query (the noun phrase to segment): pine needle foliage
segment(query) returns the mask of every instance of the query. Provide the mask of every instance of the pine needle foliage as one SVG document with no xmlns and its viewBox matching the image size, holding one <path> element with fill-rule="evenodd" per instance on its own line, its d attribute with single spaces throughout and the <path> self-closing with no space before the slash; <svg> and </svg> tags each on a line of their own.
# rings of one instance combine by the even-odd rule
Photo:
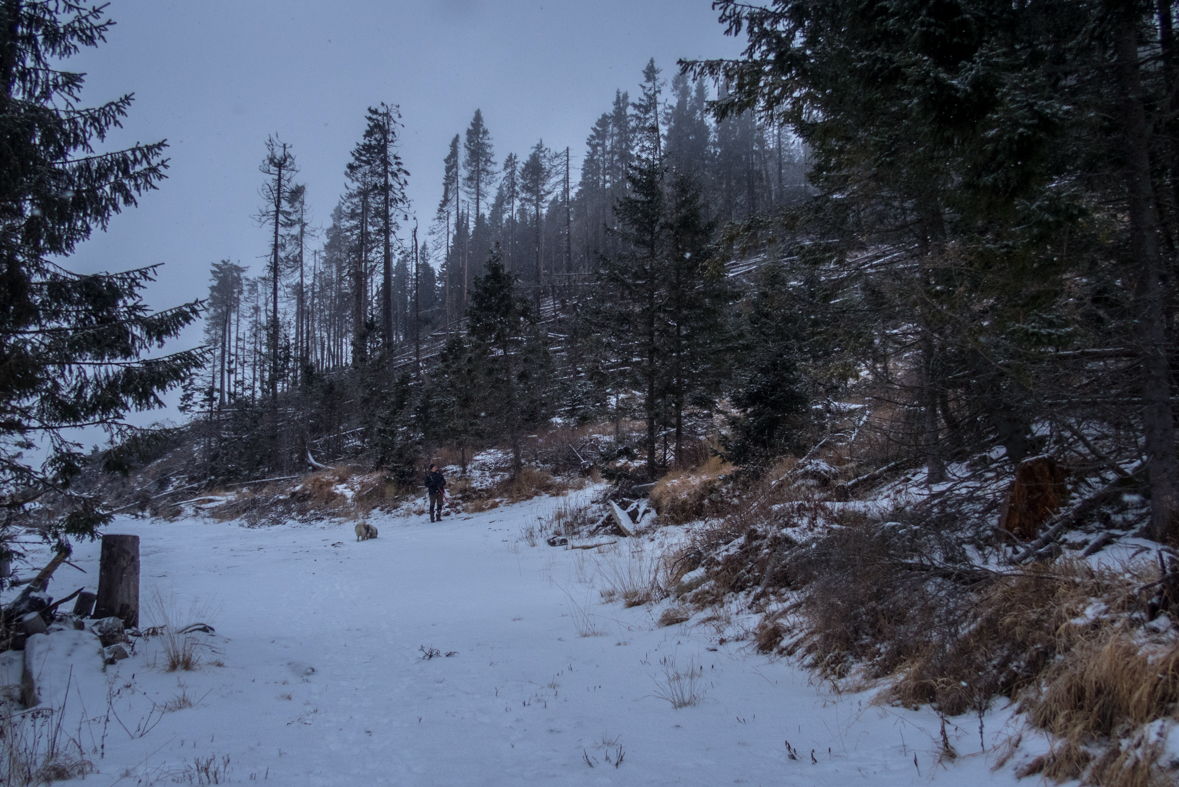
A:
<svg viewBox="0 0 1179 787">
<path fill-rule="evenodd" d="M 73 427 L 100 426 L 120 439 L 121 447 L 104 452 L 101 463 L 108 469 L 124 469 L 131 453 L 151 437 L 127 428 L 123 417 L 130 411 L 159 407 L 161 393 L 182 383 L 202 362 L 202 352 L 188 351 L 142 359 L 147 352 L 159 349 L 199 315 L 199 302 L 153 313 L 142 301 L 141 290 L 155 275 L 155 266 L 111 274 L 80 275 L 65 269 L 60 262 L 96 229 L 105 229 L 111 217 L 157 186 L 167 165 L 163 141 L 107 152 L 96 150 L 113 128 L 119 127 L 132 101 L 130 94 L 92 108 L 81 106 L 82 74 L 63 70 L 61 64 L 84 47 L 98 46 L 112 23 L 104 17 L 104 10 L 67 1 L 4 0 L 0 5 L 0 173 L 0 507 L 4 511 L 2 539 L 20 521 L 28 505 L 48 492 L 62 492 L 68 504 L 63 518 L 47 530 L 46 537 L 63 545 L 67 535 L 90 536 L 108 518 L 96 498 L 71 492 L 68 486 L 84 465 L 80 446 L 65 431 Z M 42 450 L 46 458 L 39 465 L 32 455 Z"/>
</svg>

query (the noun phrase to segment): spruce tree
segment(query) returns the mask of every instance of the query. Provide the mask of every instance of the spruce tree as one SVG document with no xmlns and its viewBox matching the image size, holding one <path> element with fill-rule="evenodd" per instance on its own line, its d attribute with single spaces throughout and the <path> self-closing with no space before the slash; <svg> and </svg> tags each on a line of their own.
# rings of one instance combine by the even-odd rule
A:
<svg viewBox="0 0 1179 787">
<path fill-rule="evenodd" d="M 103 465 L 112 469 L 125 467 L 131 450 L 150 436 L 133 430 L 123 422 L 127 412 L 161 406 L 160 394 L 188 379 L 202 363 L 202 353 L 182 352 L 142 360 L 142 355 L 176 336 L 200 314 L 198 302 L 152 313 L 141 300 L 141 288 L 155 276 L 156 266 L 114 274 L 78 275 L 67 270 L 59 262 L 122 209 L 132 207 L 165 176 L 164 141 L 107 152 L 99 148 L 108 131 L 120 125 L 131 104 L 130 94 L 91 108 L 80 104 L 84 75 L 61 68 L 80 48 L 100 45 L 111 24 L 102 7 L 86 8 L 74 4 L 6 0 L 0 4 L 0 137 L 6 141 L 0 148 L 0 369 L 0 493 L 3 502 L 2 549 L 11 552 L 13 527 L 22 521 L 29 505 L 50 491 L 64 494 L 66 514 L 42 532 L 63 547 L 68 535 L 91 536 L 109 517 L 96 497 L 71 491 L 70 484 L 82 467 L 84 455 L 64 430 L 98 424 L 123 443 L 102 453 Z M 41 446 L 45 461 L 37 464 L 26 454 Z"/>
<path fill-rule="evenodd" d="M 272 229 L 269 275 L 271 287 L 270 315 L 266 330 L 269 365 L 268 385 L 272 410 L 277 408 L 277 403 L 280 372 L 280 343 L 281 327 L 279 319 L 279 301 L 280 283 L 284 273 L 282 228 L 291 222 L 291 199 L 294 186 L 293 178 L 299 171 L 289 145 L 272 136 L 266 142 L 266 155 L 260 167 L 261 173 L 267 177 L 261 189 L 263 201 L 260 212 L 255 217 L 258 225 Z"/>
<path fill-rule="evenodd" d="M 808 403 L 805 379 L 800 367 L 806 327 L 797 312 L 797 305 L 788 295 L 789 283 L 784 265 L 771 261 L 761 267 L 746 317 L 741 358 L 730 399 L 738 412 L 729 419 L 730 431 L 723 441 L 724 457 L 735 465 L 764 468 L 774 460 L 800 447 L 807 423 Z"/>
<path fill-rule="evenodd" d="M 465 165 L 464 184 L 474 204 L 475 230 L 479 228 L 482 218 L 482 201 L 494 183 L 495 173 L 495 164 L 490 132 L 485 126 L 481 110 L 477 109 L 467 130 L 464 143 Z"/>
<path fill-rule="evenodd" d="M 399 143 L 400 115 L 398 106 L 382 103 L 377 107 L 369 107 L 366 117 L 366 128 L 362 140 L 353 151 L 347 170 L 350 180 L 367 182 L 371 200 L 368 212 L 372 219 L 372 229 L 380 245 L 382 294 L 378 311 L 381 337 L 386 348 L 391 347 L 397 338 L 396 312 L 394 300 L 394 243 L 399 224 L 398 219 L 407 204 L 405 190 L 409 174 L 406 170 L 398 152 Z"/>
<path fill-rule="evenodd" d="M 671 175 L 666 200 L 666 292 L 660 340 L 666 371 L 663 387 L 668 404 L 677 462 L 684 444 L 684 417 L 686 408 L 698 407 L 710 412 L 732 367 L 733 342 L 727 316 L 733 295 L 725 277 L 723 261 L 717 257 L 711 243 L 713 226 L 705 219 L 700 187 L 690 175 L 678 173 Z"/>
<path fill-rule="evenodd" d="M 480 395 L 484 419 L 492 425 L 493 430 L 506 436 L 513 451 L 513 475 L 518 474 L 522 466 L 522 437 L 526 428 L 540 422 L 547 413 L 548 350 L 542 335 L 536 328 L 535 317 L 526 300 L 516 291 L 514 278 L 505 271 L 497 248 L 486 263 L 486 274 L 475 280 L 468 315 L 469 333 L 481 375 Z"/>
<path fill-rule="evenodd" d="M 444 161 L 443 193 L 436 215 L 437 221 L 443 222 L 444 232 L 444 255 L 443 257 L 445 322 L 450 326 L 454 295 L 464 291 L 458 285 L 454 273 L 458 267 L 457 254 L 458 223 L 460 218 L 460 135 L 456 134 L 451 141 L 449 151 Z M 452 296 L 451 289 L 453 283 L 457 292 Z"/>
<path fill-rule="evenodd" d="M 661 167 L 658 161 L 643 159 L 630 174 L 630 194 L 618 202 L 614 209 L 621 227 L 617 232 L 626 251 L 602 260 L 598 276 L 598 319 L 611 338 L 613 354 L 628 372 L 624 384 L 636 384 L 643 398 L 643 416 L 646 421 L 646 461 L 648 477 L 655 478 L 657 469 L 656 452 L 658 427 L 663 419 L 663 401 L 660 395 L 664 369 L 660 338 L 662 309 L 667 277 L 665 206 Z"/>
<path fill-rule="evenodd" d="M 520 190 L 521 198 L 529 213 L 533 231 L 533 274 L 536 287 L 535 305 L 539 311 L 544 283 L 543 256 L 543 222 L 545 205 L 553 192 L 552 179 L 551 153 L 540 140 L 533 148 L 520 170 Z"/>
<path fill-rule="evenodd" d="M 438 363 L 431 375 L 431 381 L 423 395 L 422 408 L 426 440 L 429 444 L 456 443 L 461 453 L 461 469 L 464 475 L 467 469 L 468 450 L 482 439 L 480 419 L 483 389 L 480 378 L 480 369 L 471 343 L 466 340 L 462 333 L 456 333 L 447 342 L 440 354 Z"/>
</svg>

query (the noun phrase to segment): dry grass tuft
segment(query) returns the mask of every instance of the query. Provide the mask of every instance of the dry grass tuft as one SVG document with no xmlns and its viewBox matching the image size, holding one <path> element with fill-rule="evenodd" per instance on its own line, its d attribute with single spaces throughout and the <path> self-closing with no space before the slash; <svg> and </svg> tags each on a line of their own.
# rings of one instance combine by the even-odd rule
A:
<svg viewBox="0 0 1179 787">
<path fill-rule="evenodd" d="M 677 667 L 676 659 L 673 655 L 660 658 L 660 675 L 652 677 L 656 684 L 655 696 L 668 701 L 674 709 L 696 706 L 703 697 L 705 683 L 702 665 L 698 664 L 695 658 L 691 659 L 685 668 Z"/>
<path fill-rule="evenodd" d="M 544 529 L 548 532 L 570 537 L 579 535 L 594 525 L 598 520 L 601 511 L 601 507 L 585 500 L 577 500 L 563 499 L 554 506 L 545 520 Z"/>
<path fill-rule="evenodd" d="M 212 616 L 208 606 L 194 605 L 186 612 L 181 612 L 174 598 L 164 596 L 156 589 L 149 599 L 145 610 L 152 621 L 152 626 L 144 632 L 153 632 L 160 642 L 163 652 L 163 667 L 166 672 L 197 670 L 201 665 L 204 652 L 213 651 L 212 645 L 203 640 L 201 630 Z"/>
<path fill-rule="evenodd" d="M 667 596 L 662 580 L 662 558 L 645 550 L 642 544 L 632 539 L 623 539 L 619 544 L 599 551 L 592 559 L 596 572 L 604 584 L 600 594 L 605 602 L 621 601 L 625 607 L 640 606 Z"/>
<path fill-rule="evenodd" d="M 476 489 L 469 476 L 461 476 L 452 480 L 448 478 L 446 489 L 447 495 L 451 497 L 456 498 L 468 496 L 474 493 Z"/>
<path fill-rule="evenodd" d="M 338 490 L 339 486 L 351 478 L 352 470 L 344 465 L 320 471 L 303 479 L 300 491 L 306 491 L 305 500 L 319 508 L 336 507 L 347 499 Z"/>
<path fill-rule="evenodd" d="M 1165 749 L 1165 739 L 1156 738 L 1150 730 L 1141 730 L 1126 744 L 1114 744 L 1094 763 L 1086 778 L 1084 783 L 1106 787 L 1169 787 L 1175 783 L 1173 773 L 1166 773 L 1158 767 L 1158 762 Z"/>
<path fill-rule="evenodd" d="M 683 623 L 691 619 L 692 614 L 690 610 L 684 606 L 676 604 L 668 607 L 663 611 L 658 620 L 658 625 L 662 627 L 666 627 Z"/>
<path fill-rule="evenodd" d="M 758 651 L 762 653 L 773 653 L 778 651 L 787 633 L 787 628 L 776 615 L 767 615 L 760 620 L 754 631 L 754 642 Z"/>
<path fill-rule="evenodd" d="M 1047 687 L 1025 703 L 1032 722 L 1059 737 L 1077 741 L 1100 737 L 1113 737 L 1168 715 L 1179 698 L 1179 646 L 1173 646 L 1159 653 L 1148 654 L 1124 628 L 1102 628 L 1090 635 L 1088 631 L 1046 672 Z"/>
<path fill-rule="evenodd" d="M 570 486 L 568 482 L 555 476 L 547 471 L 525 465 L 513 478 L 507 479 L 499 488 L 500 493 L 512 503 L 528 500 L 541 495 L 547 495 L 558 494 L 568 490 Z"/>
<path fill-rule="evenodd" d="M 381 508 L 397 504 L 402 500 L 414 494 L 416 490 L 407 489 L 383 474 L 376 473 L 364 476 L 355 483 L 355 492 L 354 499 L 356 507 L 362 511 L 367 512 L 375 508 Z"/>
<path fill-rule="evenodd" d="M 1057 783 L 1078 779 L 1082 776 L 1093 759 L 1091 754 L 1072 741 L 1064 741 L 1049 752 L 1034 759 L 1016 771 L 1017 778 L 1023 778 L 1033 775 L 1040 775 Z"/>
<path fill-rule="evenodd" d="M 500 507 L 500 501 L 494 498 L 476 497 L 468 500 L 463 506 L 463 510 L 468 513 L 479 513 Z"/>
<path fill-rule="evenodd" d="M 1077 627 L 1069 622 L 1081 618 L 1097 598 L 1121 599 L 1129 588 L 1113 573 L 1096 571 L 1082 563 L 1063 562 L 1050 566 L 1032 566 L 1017 576 L 989 578 L 978 591 L 967 587 L 955 591 L 956 611 L 932 637 L 925 638 L 920 649 L 909 656 L 904 673 L 892 690 L 892 698 L 908 707 L 931 702 L 951 716 L 986 705 L 993 695 L 1012 697 L 1035 682 L 1058 653 L 1066 652 L 1071 646 L 1067 637 L 1062 641 L 1062 632 L 1074 632 Z"/>
<path fill-rule="evenodd" d="M 0 715 L 0 785 L 39 785 L 70 780 L 95 772 L 95 766 L 84 758 L 82 750 L 76 739 L 71 739 L 62 729 L 63 709 L 38 708 L 17 715 L 9 706 Z"/>
<path fill-rule="evenodd" d="M 726 463 L 717 455 L 710 455 L 702 465 L 689 469 L 673 470 L 658 481 L 649 494 L 649 498 L 659 515 L 664 524 L 681 524 L 719 513 L 726 508 L 722 487 L 724 478 L 733 472 L 733 466 Z"/>
</svg>

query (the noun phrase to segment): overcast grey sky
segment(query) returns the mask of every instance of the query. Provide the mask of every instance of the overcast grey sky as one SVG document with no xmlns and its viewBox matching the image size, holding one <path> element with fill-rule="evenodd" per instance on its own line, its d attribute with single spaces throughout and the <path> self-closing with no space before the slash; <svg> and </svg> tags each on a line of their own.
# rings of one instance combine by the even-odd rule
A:
<svg viewBox="0 0 1179 787">
<path fill-rule="evenodd" d="M 363 130 L 366 107 L 382 102 L 400 105 L 405 126 L 402 154 L 409 171 L 412 206 L 423 226 L 429 225 L 441 195 L 442 162 L 452 136 L 466 128 L 476 108 L 482 109 L 500 163 L 508 152 L 523 154 L 541 137 L 552 148 L 571 146 L 575 168 L 594 119 L 610 107 L 616 87 L 636 93 L 643 66 L 653 56 L 669 81 L 678 58 L 734 56 L 740 42 L 725 37 L 708 0 L 199 0 L 111 0 L 107 11 L 115 23 L 106 44 L 73 58 L 67 66 L 88 73 L 84 98 L 91 105 L 133 91 L 136 103 L 113 144 L 168 139 L 171 162 L 168 179 L 133 210 L 115 218 L 108 233 L 90 239 L 68 264 L 78 271 L 113 270 L 166 262 L 148 300 L 157 309 L 206 294 L 210 263 L 226 257 L 261 270 L 260 260 L 267 253 L 267 234 L 250 218 L 258 211 L 264 141 L 272 132 L 293 146 L 316 223 L 325 224 L 345 185 L 344 167 Z M 188 343 L 199 342 L 198 331 L 190 331 Z"/>
</svg>

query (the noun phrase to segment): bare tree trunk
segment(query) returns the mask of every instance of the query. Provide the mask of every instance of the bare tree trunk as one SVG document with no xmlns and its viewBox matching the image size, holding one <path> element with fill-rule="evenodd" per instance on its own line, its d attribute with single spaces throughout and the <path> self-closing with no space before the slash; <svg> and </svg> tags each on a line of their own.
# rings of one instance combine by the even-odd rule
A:
<svg viewBox="0 0 1179 787">
<path fill-rule="evenodd" d="M 922 418 L 922 441 L 927 471 L 927 483 L 932 484 L 944 482 L 947 476 L 946 468 L 940 452 L 937 406 L 937 398 L 933 370 L 935 349 L 933 336 L 927 326 L 923 326 L 920 342 L 921 364 L 920 395 Z"/>
<path fill-rule="evenodd" d="M 420 296 L 419 279 L 419 255 L 416 222 L 413 231 L 413 255 L 414 269 L 413 273 L 414 285 L 414 332 L 415 354 L 415 379 L 420 382 L 421 378 Z"/>
<path fill-rule="evenodd" d="M 273 288 L 270 339 L 271 372 L 270 389 L 272 409 L 277 411 L 279 355 L 278 345 L 279 335 L 278 309 L 279 297 L 280 255 L 280 240 L 281 206 L 284 189 L 283 185 L 285 156 L 276 163 L 277 169 L 275 187 L 273 246 L 271 271 Z M 286 149 L 285 143 L 282 149 L 285 155 Z"/>
<path fill-rule="evenodd" d="M 1130 229 L 1130 259 L 1133 266 L 1136 339 L 1141 357 L 1144 436 L 1151 490 L 1151 526 L 1156 540 L 1171 542 L 1179 540 L 1176 518 L 1179 496 L 1174 421 L 1170 400 L 1171 384 L 1167 354 L 1168 340 L 1165 316 L 1165 294 L 1161 280 L 1162 264 L 1158 240 L 1158 220 L 1151 181 L 1150 132 L 1142 99 L 1135 18 L 1132 12 L 1124 12 L 1116 33 L 1117 78 L 1123 99 L 1123 121 L 1126 161 L 1127 211 Z"/>
<path fill-rule="evenodd" d="M 647 440 L 647 466 L 650 481 L 656 478 L 656 364 L 656 330 L 655 291 L 656 283 L 650 279 L 647 283 L 648 290 L 647 359 L 647 387 L 646 400 Z M 652 261 L 649 276 L 654 276 L 654 265 Z"/>
</svg>

